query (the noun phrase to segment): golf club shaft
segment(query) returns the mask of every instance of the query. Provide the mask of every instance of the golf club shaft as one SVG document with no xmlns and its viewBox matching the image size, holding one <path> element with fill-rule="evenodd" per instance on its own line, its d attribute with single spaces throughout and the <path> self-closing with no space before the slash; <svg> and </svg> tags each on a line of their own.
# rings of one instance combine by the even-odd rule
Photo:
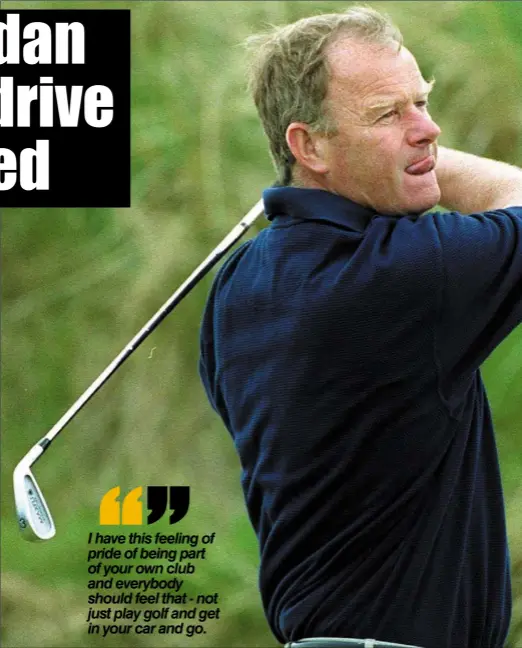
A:
<svg viewBox="0 0 522 648">
<path fill-rule="evenodd" d="M 67 411 L 43 438 L 37 443 L 42 449 L 39 456 L 47 449 L 51 441 L 55 438 L 111 376 L 173 309 L 244 234 L 263 212 L 263 201 L 260 200 L 195 270 L 167 301 L 144 326 L 112 362 L 107 367 L 90 386 Z"/>
</svg>

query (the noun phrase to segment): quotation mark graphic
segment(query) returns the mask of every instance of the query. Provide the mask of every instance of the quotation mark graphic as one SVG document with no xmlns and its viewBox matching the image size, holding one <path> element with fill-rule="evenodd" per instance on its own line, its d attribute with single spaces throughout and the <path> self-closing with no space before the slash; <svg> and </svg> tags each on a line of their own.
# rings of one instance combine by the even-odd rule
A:
<svg viewBox="0 0 522 648">
<path fill-rule="evenodd" d="M 140 486 L 133 489 L 125 496 L 121 504 L 119 499 L 121 488 L 117 486 L 108 491 L 101 499 L 100 508 L 100 525 L 143 525 L 143 503 L 140 499 L 144 489 Z M 147 494 L 147 507 L 150 511 L 147 517 L 146 524 L 152 524 L 162 518 L 167 509 L 167 503 L 171 513 L 169 519 L 169 524 L 175 524 L 185 517 L 189 509 L 190 495 L 190 486 L 147 486 L 146 490 Z"/>
</svg>

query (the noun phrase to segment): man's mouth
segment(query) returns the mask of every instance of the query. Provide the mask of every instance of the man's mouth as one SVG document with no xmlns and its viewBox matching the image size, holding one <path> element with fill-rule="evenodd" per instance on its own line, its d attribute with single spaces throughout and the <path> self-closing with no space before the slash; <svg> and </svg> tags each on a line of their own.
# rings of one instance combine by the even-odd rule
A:
<svg viewBox="0 0 522 648">
<path fill-rule="evenodd" d="M 435 168 L 435 159 L 433 155 L 431 155 L 409 166 L 405 170 L 407 174 L 414 175 L 422 175 L 427 173 L 431 171 Z"/>
</svg>

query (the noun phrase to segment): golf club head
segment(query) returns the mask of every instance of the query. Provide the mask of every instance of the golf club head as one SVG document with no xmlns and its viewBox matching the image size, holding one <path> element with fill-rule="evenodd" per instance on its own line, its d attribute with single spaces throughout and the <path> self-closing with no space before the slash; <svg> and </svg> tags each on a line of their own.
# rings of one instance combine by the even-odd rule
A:
<svg viewBox="0 0 522 648">
<path fill-rule="evenodd" d="M 16 466 L 13 477 L 15 502 L 18 524 L 23 537 L 30 541 L 38 541 L 47 540 L 53 537 L 56 531 L 50 512 L 39 488 L 35 478 L 31 471 L 29 461 L 23 460 Z"/>
</svg>

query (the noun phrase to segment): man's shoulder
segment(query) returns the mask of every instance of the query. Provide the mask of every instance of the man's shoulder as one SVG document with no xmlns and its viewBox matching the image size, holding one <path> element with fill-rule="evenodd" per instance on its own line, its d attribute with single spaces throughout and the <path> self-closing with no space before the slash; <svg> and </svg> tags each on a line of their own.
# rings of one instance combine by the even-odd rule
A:
<svg viewBox="0 0 522 648">
<path fill-rule="evenodd" d="M 243 242 L 227 256 L 219 268 L 214 279 L 214 285 L 223 281 L 226 281 L 232 274 L 255 240 L 255 238 Z"/>
</svg>

